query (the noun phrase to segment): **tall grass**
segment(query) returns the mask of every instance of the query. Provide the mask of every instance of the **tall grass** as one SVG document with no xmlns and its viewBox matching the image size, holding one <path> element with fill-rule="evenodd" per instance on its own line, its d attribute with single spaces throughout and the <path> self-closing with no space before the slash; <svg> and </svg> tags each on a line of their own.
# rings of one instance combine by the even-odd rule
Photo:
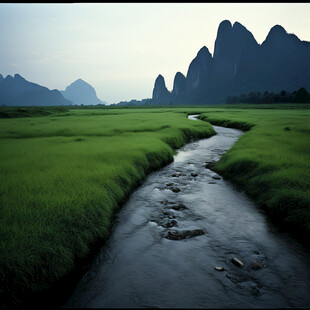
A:
<svg viewBox="0 0 310 310">
<path fill-rule="evenodd" d="M 306 109 L 289 110 L 285 109 L 268 110 L 260 109 L 221 109 L 202 114 L 201 118 L 215 124 L 248 130 L 227 153 L 223 155 L 219 162 L 215 165 L 215 169 L 240 185 L 260 204 L 277 224 L 297 237 L 308 245 L 310 238 L 310 122 L 310 111 Z"/>
<path fill-rule="evenodd" d="M 170 162 L 173 158 L 174 148 L 180 148 L 190 137 L 201 138 L 215 134 L 208 122 L 186 120 L 187 114 L 203 113 L 201 118 L 215 124 L 243 129 L 247 131 L 215 166 L 219 172 L 242 186 L 279 223 L 294 232 L 302 239 L 310 239 L 309 183 L 310 167 L 309 135 L 310 131 L 309 105 L 269 105 L 265 106 L 230 105 L 232 106 L 138 108 L 84 109 L 53 110 L 20 112 L 10 109 L 10 118 L 0 118 L 0 298 L 2 304 L 19 304 L 28 292 L 39 292 L 56 283 L 73 269 L 76 259 L 87 256 L 96 240 L 108 239 L 113 215 L 137 185 L 144 180 L 147 173 Z"/>
<path fill-rule="evenodd" d="M 125 110 L 95 110 L 72 110 L 64 116 L 52 114 L 44 117 L 0 119 L 0 236 L 0 296 L 2 304 L 15 305 L 23 302 L 25 295 L 30 292 L 39 292 L 49 287 L 71 271 L 77 258 L 87 256 L 97 239 L 106 240 L 109 234 L 112 217 L 119 205 L 125 201 L 130 193 L 145 177 L 147 173 L 172 161 L 174 152 L 172 148 L 180 148 L 190 137 L 199 138 L 215 134 L 212 126 L 207 123 L 187 120 L 187 114 L 153 110 L 149 112 L 142 109 L 133 113 Z"/>
</svg>

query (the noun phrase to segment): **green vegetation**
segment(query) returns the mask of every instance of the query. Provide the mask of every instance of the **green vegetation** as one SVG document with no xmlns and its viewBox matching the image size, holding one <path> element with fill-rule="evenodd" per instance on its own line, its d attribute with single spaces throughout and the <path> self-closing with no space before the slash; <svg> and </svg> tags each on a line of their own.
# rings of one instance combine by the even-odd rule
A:
<svg viewBox="0 0 310 310">
<path fill-rule="evenodd" d="M 144 179 L 147 173 L 170 162 L 173 157 L 173 149 L 181 147 L 190 137 L 201 138 L 215 134 L 209 123 L 200 121 L 194 122 L 186 119 L 187 114 L 203 113 L 200 118 L 214 124 L 242 129 L 246 132 L 215 166 L 215 169 L 241 186 L 259 203 L 278 224 L 293 232 L 302 240 L 310 240 L 309 180 L 310 170 L 310 104 L 287 104 L 231 105 L 220 106 L 118 107 L 107 107 L 1 108 L 0 113 L 10 113 L 9 117 L 0 118 L 0 236 L 0 296 L 2 304 L 22 302 L 24 294 L 42 291 L 58 281 L 75 267 L 76 260 L 87 256 L 97 240 L 104 240 L 108 238 L 113 217 L 132 192 Z"/>
<path fill-rule="evenodd" d="M 0 110 L 0 118 L 13 118 L 24 117 L 45 116 L 54 114 L 61 114 L 69 111 L 70 110 L 66 107 L 62 107 L 56 106 L 58 107 L 18 107 L 20 108 L 12 107 L 2 107 Z"/>
<path fill-rule="evenodd" d="M 227 103 L 230 104 L 243 103 L 250 104 L 248 103 L 259 104 L 282 103 L 310 103 L 310 95 L 304 87 L 303 87 L 296 91 L 290 92 L 283 90 L 279 93 L 275 93 L 266 91 L 262 94 L 259 92 L 252 92 L 248 94 L 242 94 L 239 96 L 229 96 L 227 99 Z"/>
<path fill-rule="evenodd" d="M 240 185 L 252 197 L 259 203 L 279 226 L 290 232 L 309 245 L 310 233 L 310 142 L 310 117 L 309 104 L 306 109 L 246 109 L 210 109 L 210 112 L 201 115 L 201 119 L 206 120 L 216 125 L 231 127 L 248 130 L 226 154 L 214 165 L 217 171 Z"/>
<path fill-rule="evenodd" d="M 174 152 L 172 148 L 180 148 L 190 137 L 201 138 L 215 134 L 212 126 L 208 123 L 200 121 L 189 121 L 185 112 L 165 109 L 140 110 L 114 109 L 73 109 L 67 110 L 47 109 L 47 116 L 38 116 L 38 109 L 27 109 L 27 116 L 11 108 L 11 114 L 18 113 L 17 118 L 0 118 L 0 233 L 1 237 L 0 250 L 0 298 L 2 304 L 19 304 L 29 292 L 39 292 L 49 287 L 73 269 L 75 260 L 87 255 L 94 244 L 99 239 L 104 240 L 108 237 L 113 215 L 128 197 L 130 193 L 145 177 L 147 173 L 172 161 Z"/>
</svg>

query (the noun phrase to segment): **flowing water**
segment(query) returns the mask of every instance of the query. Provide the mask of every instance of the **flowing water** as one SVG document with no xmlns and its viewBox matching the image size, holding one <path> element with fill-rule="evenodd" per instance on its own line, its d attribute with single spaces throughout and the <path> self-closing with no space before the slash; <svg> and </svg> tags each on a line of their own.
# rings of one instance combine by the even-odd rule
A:
<svg viewBox="0 0 310 310">
<path fill-rule="evenodd" d="M 218 160 L 238 139 L 243 133 L 238 130 L 214 126 L 217 134 L 210 138 L 189 143 L 179 150 L 174 158 L 174 162 L 158 171 L 150 174 L 143 185 L 133 193 L 118 215 L 110 238 L 95 259 L 92 265 L 77 285 L 73 294 L 63 307 L 138 308 L 156 307 L 171 308 L 250 308 L 310 307 L 310 256 L 304 248 L 288 236 L 278 233 L 266 219 L 265 215 L 243 192 L 208 168 L 208 163 Z M 242 262 L 243 266 L 236 265 L 231 261 L 234 257 Z"/>
</svg>

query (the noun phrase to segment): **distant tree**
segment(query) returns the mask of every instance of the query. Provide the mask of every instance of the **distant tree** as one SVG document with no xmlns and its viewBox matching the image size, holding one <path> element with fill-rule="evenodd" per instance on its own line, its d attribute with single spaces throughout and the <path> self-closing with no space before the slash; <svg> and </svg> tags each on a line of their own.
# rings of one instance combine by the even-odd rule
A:
<svg viewBox="0 0 310 310">
<path fill-rule="evenodd" d="M 298 90 L 295 98 L 295 102 L 298 103 L 308 103 L 306 102 L 310 103 L 310 95 L 304 87 L 303 87 Z"/>
<path fill-rule="evenodd" d="M 251 92 L 248 94 L 242 94 L 239 96 L 228 96 L 226 102 L 230 104 L 239 103 L 247 103 L 258 104 L 265 103 L 263 104 L 276 103 L 290 103 L 288 102 L 297 103 L 310 103 L 310 95 L 306 89 L 303 87 L 298 90 L 291 93 L 287 91 L 283 90 L 279 93 L 275 93 L 266 91 L 262 94 L 262 96 L 260 92 Z"/>
</svg>

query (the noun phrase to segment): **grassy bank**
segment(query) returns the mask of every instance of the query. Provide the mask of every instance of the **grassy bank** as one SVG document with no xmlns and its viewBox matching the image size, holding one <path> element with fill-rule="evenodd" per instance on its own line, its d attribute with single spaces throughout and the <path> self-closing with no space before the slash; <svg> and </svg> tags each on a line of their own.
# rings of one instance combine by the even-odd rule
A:
<svg viewBox="0 0 310 310">
<path fill-rule="evenodd" d="M 112 109 L 83 110 L 73 109 L 69 111 L 52 112 L 43 117 L 32 114 L 22 117 L 0 119 L 0 236 L 0 299 L 2 305 L 11 304 L 18 305 L 29 292 L 39 292 L 49 287 L 73 269 L 76 259 L 86 256 L 97 239 L 105 240 L 108 236 L 113 214 L 128 197 L 129 193 L 144 179 L 147 173 L 172 161 L 175 148 L 182 146 L 190 137 L 201 138 L 214 134 L 213 126 L 204 122 L 187 120 L 187 114 L 165 109 L 139 110 Z"/>
<path fill-rule="evenodd" d="M 201 119 L 209 121 L 213 124 L 242 129 L 247 131 L 227 153 L 216 163 L 215 168 L 218 172 L 232 180 L 240 186 L 263 207 L 277 225 L 290 232 L 302 241 L 309 245 L 310 235 L 310 119 L 309 104 L 302 109 L 300 105 L 295 108 L 290 104 L 283 109 L 253 109 L 253 106 L 233 109 L 213 109 L 201 115 Z"/>
</svg>

